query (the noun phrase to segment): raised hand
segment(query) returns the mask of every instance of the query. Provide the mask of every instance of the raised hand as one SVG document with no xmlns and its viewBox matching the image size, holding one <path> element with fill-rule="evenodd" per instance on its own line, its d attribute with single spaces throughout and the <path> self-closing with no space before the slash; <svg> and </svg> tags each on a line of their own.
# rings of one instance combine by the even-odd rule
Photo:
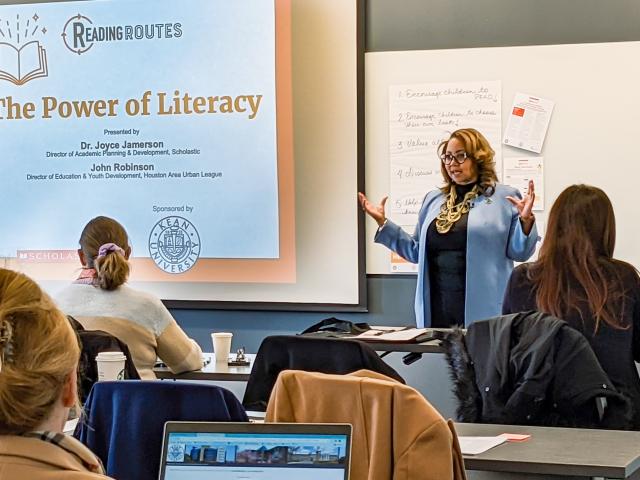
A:
<svg viewBox="0 0 640 480">
<path fill-rule="evenodd" d="M 359 202 L 364 212 L 371 216 L 378 224 L 379 226 L 383 225 L 386 219 L 385 210 L 385 206 L 388 196 L 385 196 L 381 201 L 379 205 L 375 205 L 369 201 L 363 193 L 359 192 L 358 197 Z"/>
<path fill-rule="evenodd" d="M 535 198 L 535 189 L 533 180 L 530 180 L 528 186 L 528 193 L 524 198 L 520 199 L 510 196 L 506 196 L 507 200 L 515 206 L 517 210 L 524 227 L 525 234 L 529 233 L 534 223 L 533 206 Z"/>
</svg>

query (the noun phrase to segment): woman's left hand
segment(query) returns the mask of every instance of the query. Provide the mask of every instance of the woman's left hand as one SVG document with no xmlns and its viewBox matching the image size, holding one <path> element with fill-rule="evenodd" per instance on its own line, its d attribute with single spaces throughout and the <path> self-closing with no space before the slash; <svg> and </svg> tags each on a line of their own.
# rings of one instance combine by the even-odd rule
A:
<svg viewBox="0 0 640 480">
<path fill-rule="evenodd" d="M 516 208 L 523 226 L 523 230 L 526 235 L 529 234 L 535 221 L 535 218 L 533 214 L 533 206 L 535 198 L 534 180 L 530 180 L 528 186 L 528 193 L 524 198 L 520 199 L 510 196 L 506 196 L 507 200 L 513 204 Z"/>
</svg>

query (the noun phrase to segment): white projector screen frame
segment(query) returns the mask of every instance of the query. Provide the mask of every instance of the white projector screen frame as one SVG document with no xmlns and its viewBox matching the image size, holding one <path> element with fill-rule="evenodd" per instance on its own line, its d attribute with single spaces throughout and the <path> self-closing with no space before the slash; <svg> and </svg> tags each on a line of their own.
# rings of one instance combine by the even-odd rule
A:
<svg viewBox="0 0 640 480">
<path fill-rule="evenodd" d="M 366 292 L 364 238 L 364 220 L 356 201 L 356 193 L 364 187 L 364 0 L 292 0 L 292 31 L 293 134 L 295 170 L 295 211 L 296 283 L 204 283 L 198 282 L 182 283 L 182 292 L 178 298 L 172 287 L 163 282 L 136 282 L 134 273 L 131 286 L 150 291 L 163 298 L 168 306 L 175 308 L 205 308 L 285 310 L 366 311 Z M 43 287 L 54 292 L 69 282 L 42 281 Z M 4 1 L 0 5 L 50 3 L 54 2 Z M 89 219 L 78 219 L 78 236 L 83 225 Z M 185 1 L 180 4 L 184 9 L 189 3 Z"/>
</svg>

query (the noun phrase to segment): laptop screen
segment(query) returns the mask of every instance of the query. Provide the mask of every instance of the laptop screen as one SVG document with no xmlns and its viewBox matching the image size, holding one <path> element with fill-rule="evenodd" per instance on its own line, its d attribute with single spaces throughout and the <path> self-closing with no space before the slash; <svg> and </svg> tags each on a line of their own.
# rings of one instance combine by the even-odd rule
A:
<svg viewBox="0 0 640 480">
<path fill-rule="evenodd" d="M 160 476 L 160 480 L 203 480 L 207 479 L 226 480 L 246 479 L 267 480 L 344 480 L 348 479 L 350 439 L 350 425 L 302 424 L 211 423 L 167 422 L 165 429 Z"/>
</svg>

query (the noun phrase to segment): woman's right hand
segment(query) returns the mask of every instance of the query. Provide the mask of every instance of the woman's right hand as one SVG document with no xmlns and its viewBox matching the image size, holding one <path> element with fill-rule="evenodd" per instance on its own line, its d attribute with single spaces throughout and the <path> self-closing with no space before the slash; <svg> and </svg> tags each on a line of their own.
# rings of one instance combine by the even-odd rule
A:
<svg viewBox="0 0 640 480">
<path fill-rule="evenodd" d="M 381 201 L 379 205 L 375 205 L 370 202 L 363 193 L 359 192 L 358 195 L 358 199 L 362 208 L 364 212 L 371 216 L 377 223 L 380 227 L 386 222 L 385 207 L 386 201 L 388 200 L 388 196 L 385 196 Z"/>
</svg>

